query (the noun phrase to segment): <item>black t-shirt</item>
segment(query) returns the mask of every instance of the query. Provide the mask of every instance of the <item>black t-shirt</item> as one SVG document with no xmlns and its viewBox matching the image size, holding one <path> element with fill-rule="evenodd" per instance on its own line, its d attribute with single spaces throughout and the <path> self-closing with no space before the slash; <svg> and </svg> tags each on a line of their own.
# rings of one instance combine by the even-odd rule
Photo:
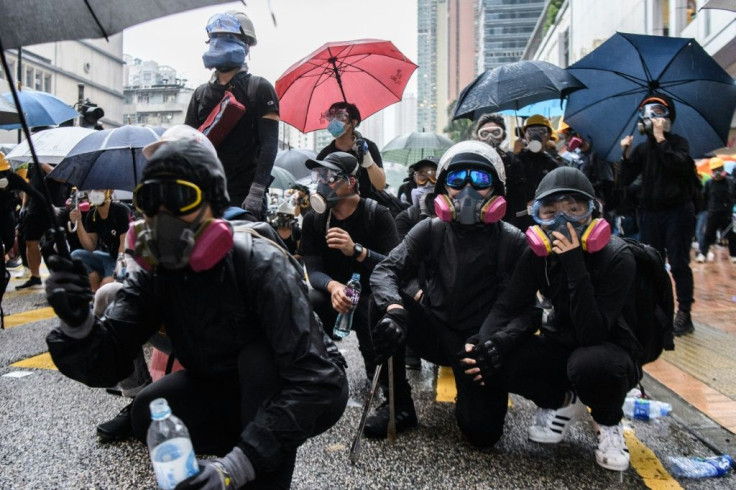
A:
<svg viewBox="0 0 736 490">
<path fill-rule="evenodd" d="M 53 206 L 64 206 L 67 192 L 67 186 L 52 179 L 45 179 L 52 199 Z M 44 196 L 43 184 L 43 180 L 39 173 L 37 164 L 31 164 L 28 172 L 28 176 L 30 185 Z M 32 195 L 29 195 L 29 200 L 27 206 L 29 214 L 41 213 L 45 212 L 45 203 Z"/>
<path fill-rule="evenodd" d="M 358 173 L 359 193 L 362 198 L 369 198 L 375 191 L 368 174 L 367 169 L 359 166 Z M 379 149 L 376 144 L 367 138 L 363 138 L 366 142 L 368 146 L 368 150 L 374 162 L 378 167 L 383 168 L 383 164 Z M 335 139 L 331 143 L 320 151 L 316 158 L 318 160 L 322 160 L 328 155 L 335 152 L 342 151 L 337 148 L 335 144 Z M 356 157 L 359 156 L 351 149 L 346 152 Z"/>
<path fill-rule="evenodd" d="M 198 128 L 203 124 L 215 106 L 222 100 L 226 89 L 230 90 L 239 102 L 243 103 L 246 107 L 245 113 L 227 136 L 217 147 L 217 152 L 226 172 L 230 202 L 239 207 L 247 195 L 256 174 L 260 145 L 258 133 L 258 123 L 260 118 L 269 113 L 279 114 L 279 100 L 274 88 L 266 79 L 259 77 L 254 101 L 248 100 L 247 94 L 250 75 L 241 71 L 227 86 L 211 81 L 197 88 L 190 101 L 185 121 L 187 125 Z"/>
<path fill-rule="evenodd" d="M 371 272 L 364 264 L 349 256 L 344 255 L 340 250 L 328 248 L 326 241 L 327 217 L 311 211 L 304 216 L 302 227 L 302 237 L 301 246 L 304 257 L 313 256 L 321 257 L 323 266 L 321 272 L 344 284 L 348 282 L 354 272 L 360 273 L 363 294 L 370 294 L 369 280 Z M 359 243 L 369 250 L 386 255 L 398 244 L 398 237 L 393 219 L 388 209 L 380 205 L 376 206 L 372 222 L 369 219 L 369 214 L 366 208 L 365 200 L 361 199 L 355 211 L 352 215 L 343 220 L 339 220 L 332 216 L 329 221 L 329 228 L 336 227 L 346 231 L 355 243 Z"/>
<path fill-rule="evenodd" d="M 96 233 L 98 237 L 97 244 L 97 250 L 108 252 L 113 259 L 117 257 L 120 245 L 120 236 L 128 231 L 130 212 L 129 208 L 123 204 L 116 202 L 111 202 L 108 217 L 104 220 L 96 209 L 92 209 L 85 218 L 85 230 L 89 233 Z"/>
</svg>

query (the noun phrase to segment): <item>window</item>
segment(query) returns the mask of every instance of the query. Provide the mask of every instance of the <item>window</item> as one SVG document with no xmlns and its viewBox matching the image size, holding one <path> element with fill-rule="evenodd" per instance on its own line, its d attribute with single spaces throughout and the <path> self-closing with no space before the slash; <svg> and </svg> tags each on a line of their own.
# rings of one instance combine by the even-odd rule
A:
<svg viewBox="0 0 736 490">
<path fill-rule="evenodd" d="M 34 71 L 32 67 L 26 67 L 25 72 L 25 84 L 23 84 L 27 87 L 33 87 L 34 77 Z"/>
<path fill-rule="evenodd" d="M 34 90 L 41 91 L 43 91 L 43 74 L 41 71 L 37 70 L 35 71 L 34 84 Z"/>
<path fill-rule="evenodd" d="M 138 103 L 149 103 L 149 95 L 147 94 L 139 94 L 137 98 Z"/>
<path fill-rule="evenodd" d="M 47 92 L 51 93 L 52 91 L 52 76 L 49 74 L 45 74 L 44 77 L 44 91 Z"/>
</svg>

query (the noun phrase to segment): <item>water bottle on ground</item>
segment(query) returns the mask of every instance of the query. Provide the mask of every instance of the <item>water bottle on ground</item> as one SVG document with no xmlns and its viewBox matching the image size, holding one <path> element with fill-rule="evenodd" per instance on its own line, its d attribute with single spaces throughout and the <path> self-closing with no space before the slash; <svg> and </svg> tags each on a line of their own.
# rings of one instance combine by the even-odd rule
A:
<svg viewBox="0 0 736 490">
<path fill-rule="evenodd" d="M 119 253 L 116 263 L 116 267 L 114 271 L 115 279 L 120 282 L 124 282 L 127 277 L 127 265 L 126 258 L 124 253 Z"/>
<path fill-rule="evenodd" d="M 333 331 L 333 336 L 340 338 L 344 338 L 348 336 L 351 330 L 354 311 L 359 302 L 361 292 L 360 275 L 359 273 L 353 273 L 350 281 L 346 284 L 345 291 L 346 296 L 351 300 L 352 305 L 353 305 L 349 311 L 338 315 Z"/>
<path fill-rule="evenodd" d="M 696 457 L 667 457 L 672 470 L 672 474 L 677 477 L 692 478 L 714 477 L 724 475 L 729 472 L 733 463 L 733 459 L 728 455 L 723 455 L 706 458 Z"/>
<path fill-rule="evenodd" d="M 176 485 L 185 479 L 198 473 L 199 469 L 187 428 L 180 419 L 173 415 L 165 398 L 157 398 L 150 403 L 150 408 L 152 419 L 147 435 L 147 442 L 159 488 L 166 489 L 174 489 Z"/>
<path fill-rule="evenodd" d="M 649 420 L 668 415 L 672 411 L 672 406 L 668 403 L 652 400 L 630 397 L 626 397 L 623 407 L 624 415 L 627 417 L 642 420 Z"/>
</svg>

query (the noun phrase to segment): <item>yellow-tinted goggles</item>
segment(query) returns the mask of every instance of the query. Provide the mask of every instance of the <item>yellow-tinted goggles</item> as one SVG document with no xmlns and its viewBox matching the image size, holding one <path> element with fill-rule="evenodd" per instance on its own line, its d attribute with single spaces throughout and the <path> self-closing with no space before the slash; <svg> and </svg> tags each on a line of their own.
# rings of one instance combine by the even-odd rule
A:
<svg viewBox="0 0 736 490">
<path fill-rule="evenodd" d="M 133 204 L 137 210 L 150 217 L 154 216 L 158 213 L 161 206 L 174 215 L 182 215 L 187 214 L 199 208 L 202 203 L 202 191 L 195 183 L 178 179 L 150 179 L 143 182 L 136 187 L 133 194 Z"/>
</svg>

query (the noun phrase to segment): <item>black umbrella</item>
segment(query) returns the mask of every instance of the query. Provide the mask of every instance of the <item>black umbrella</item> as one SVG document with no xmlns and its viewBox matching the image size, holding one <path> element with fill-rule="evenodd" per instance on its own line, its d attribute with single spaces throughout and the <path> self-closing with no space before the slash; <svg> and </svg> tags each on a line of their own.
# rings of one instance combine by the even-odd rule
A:
<svg viewBox="0 0 736 490">
<path fill-rule="evenodd" d="M 292 175 L 294 179 L 299 180 L 311 176 L 311 171 L 307 168 L 305 164 L 307 160 L 316 158 L 317 154 L 313 151 L 308 149 L 302 149 L 290 148 L 289 150 L 283 151 L 278 154 L 274 162 L 274 166 L 282 168 L 288 171 Z"/>
<path fill-rule="evenodd" d="M 728 133 L 736 104 L 736 86 L 730 75 L 693 39 L 617 33 L 599 47 L 567 69 L 587 85 L 587 89 L 574 92 L 569 96 L 564 118 L 565 122 L 589 142 L 603 159 L 616 162 L 621 157 L 620 140 L 625 136 L 633 133 L 637 122 L 639 106 L 646 96 L 656 91 L 674 99 L 676 115 L 671 131 L 688 138 L 691 156 L 697 158 L 726 144 Z M 644 140 L 644 136 L 637 134 L 634 143 Z"/>
<path fill-rule="evenodd" d="M 555 65 L 542 61 L 531 61 L 525 60 L 500 66 L 482 73 L 460 93 L 452 119 L 464 118 L 475 119 L 483 113 L 505 110 L 516 110 L 533 103 L 554 99 L 562 99 L 572 92 L 586 86 L 565 70 Z"/>
</svg>

